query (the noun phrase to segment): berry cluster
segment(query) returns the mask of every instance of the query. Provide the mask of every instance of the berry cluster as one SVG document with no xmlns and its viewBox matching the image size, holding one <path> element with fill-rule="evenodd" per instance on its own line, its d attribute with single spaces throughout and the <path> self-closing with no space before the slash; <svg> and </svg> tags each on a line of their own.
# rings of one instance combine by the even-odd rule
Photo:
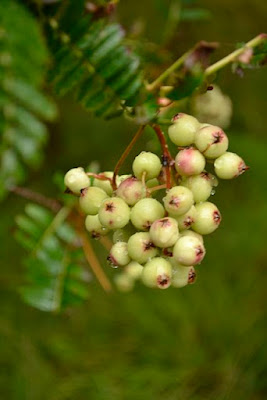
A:
<svg viewBox="0 0 267 400">
<path fill-rule="evenodd" d="M 132 289 L 136 280 L 140 278 L 147 287 L 165 289 L 171 285 L 178 288 L 194 282 L 196 277 L 195 266 L 201 263 L 206 253 L 202 236 L 211 233 L 217 229 L 221 221 L 221 215 L 216 205 L 208 200 L 218 183 L 217 177 L 223 179 L 231 179 L 243 173 L 247 168 L 244 162 L 237 154 L 228 152 L 228 138 L 221 128 L 208 124 L 202 124 L 195 118 L 189 115 L 180 113 L 173 118 L 173 122 L 168 131 L 169 139 L 179 148 L 175 159 L 172 158 L 165 143 L 162 160 L 155 154 L 143 151 L 134 160 L 132 167 L 133 173 L 129 175 L 115 176 L 112 171 L 99 174 L 87 173 L 81 168 L 70 169 L 65 176 L 65 184 L 70 191 L 78 195 L 81 210 L 86 214 L 85 223 L 86 228 L 95 239 L 113 232 L 113 245 L 108 256 L 109 264 L 115 268 L 119 267 L 122 272 L 116 276 L 115 281 L 119 289 L 126 291 Z M 207 171 L 207 167 L 213 164 L 216 176 Z"/>
</svg>

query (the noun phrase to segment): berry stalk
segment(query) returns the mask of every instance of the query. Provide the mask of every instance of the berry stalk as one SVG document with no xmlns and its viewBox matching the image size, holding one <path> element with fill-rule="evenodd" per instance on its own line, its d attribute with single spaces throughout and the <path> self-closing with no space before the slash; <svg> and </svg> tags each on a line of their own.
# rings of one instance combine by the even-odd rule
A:
<svg viewBox="0 0 267 400">
<path fill-rule="evenodd" d="M 152 127 L 157 135 L 160 142 L 163 154 L 163 166 L 165 170 L 166 176 L 166 188 L 169 189 L 171 188 L 171 167 L 173 160 L 169 150 L 168 147 L 164 134 L 161 130 L 159 126 L 160 125 L 153 124 Z"/>
</svg>

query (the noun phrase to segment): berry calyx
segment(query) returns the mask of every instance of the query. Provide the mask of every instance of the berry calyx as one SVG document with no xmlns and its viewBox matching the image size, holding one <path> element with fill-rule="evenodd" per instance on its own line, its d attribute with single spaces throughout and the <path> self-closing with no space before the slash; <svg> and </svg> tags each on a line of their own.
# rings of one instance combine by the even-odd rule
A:
<svg viewBox="0 0 267 400">
<path fill-rule="evenodd" d="M 198 233 L 202 235 L 210 234 L 211 233 L 216 230 L 219 226 L 221 221 L 221 215 L 216 205 L 210 202 L 202 202 L 204 203 L 200 203 L 195 206 L 196 210 L 196 216 L 195 221 L 192 226 L 192 229 Z"/>
<path fill-rule="evenodd" d="M 197 119 L 192 116 L 182 113 L 178 113 L 180 114 L 175 115 L 172 120 L 173 124 L 168 128 L 168 134 L 170 139 L 175 145 L 180 146 L 187 146 L 191 145 L 194 141 L 196 131 L 198 130 L 200 125 Z"/>
<path fill-rule="evenodd" d="M 199 151 L 206 157 L 212 159 L 216 158 L 220 156 L 227 151 L 228 145 L 229 143 L 228 138 L 224 131 L 220 128 L 216 126 L 211 125 L 203 127 L 197 131 L 195 139 L 195 144 Z"/>
<path fill-rule="evenodd" d="M 172 267 L 169 261 L 161 257 L 155 257 L 146 263 L 143 269 L 141 279 L 145 285 L 152 288 L 156 288 L 165 289 L 169 287 L 171 283 L 172 273 Z"/>
<path fill-rule="evenodd" d="M 173 251 L 173 257 L 176 262 L 185 266 L 190 266 L 198 264 L 202 261 L 205 255 L 206 251 L 202 241 L 195 237 L 189 236 L 180 237 L 174 246 Z"/>
<path fill-rule="evenodd" d="M 124 228 L 128 224 L 130 217 L 130 210 L 129 206 L 125 202 L 125 201 L 120 198 L 116 197 L 112 197 L 104 200 L 101 205 L 99 209 L 99 219 L 102 225 L 110 229 L 115 229 Z"/>
<path fill-rule="evenodd" d="M 155 178 L 157 178 L 160 172 L 162 165 L 160 160 L 158 156 L 153 153 L 143 151 L 137 156 L 136 156 L 132 166 L 135 177 L 139 179 L 140 180 L 142 179 L 144 172 L 145 174 L 145 179 L 148 180 Z"/>
<path fill-rule="evenodd" d="M 205 158 L 201 153 L 201 152 L 194 148 L 187 148 L 189 149 L 184 149 L 178 152 L 175 159 L 175 167 L 177 171 L 180 175 L 184 175 L 187 176 L 199 174 L 204 170 L 205 166 Z"/>
<path fill-rule="evenodd" d="M 248 168 L 245 163 L 244 160 L 235 153 L 230 152 L 226 152 L 215 160 L 214 164 L 215 172 L 218 177 L 222 179 L 232 179 L 239 176 L 240 175 L 245 172 Z"/>
<path fill-rule="evenodd" d="M 188 211 L 192 206 L 194 201 L 192 192 L 187 188 L 182 186 L 174 186 L 174 187 L 167 191 L 167 193 L 163 200 L 166 211 L 172 216 L 178 216 L 182 215 Z"/>
<path fill-rule="evenodd" d="M 160 202 L 154 199 L 150 198 L 140 199 L 140 201 L 134 205 L 131 211 L 131 221 L 134 226 L 138 229 L 143 231 L 148 230 L 154 221 L 163 217 L 165 212 L 164 208 Z"/>
<path fill-rule="evenodd" d="M 76 194 L 80 194 L 80 191 L 90 185 L 90 180 L 89 178 L 82 167 L 77 167 L 79 168 L 75 168 L 71 169 L 65 174 L 64 181 L 65 186 L 72 192 Z"/>
<path fill-rule="evenodd" d="M 161 248 L 165 248 L 170 247 L 174 245 L 178 239 L 179 234 L 178 225 L 177 221 L 175 219 L 168 217 L 164 217 L 166 218 L 159 219 L 153 222 L 149 231 L 152 242 L 157 246 Z"/>
<path fill-rule="evenodd" d="M 186 229 L 189 229 L 195 221 L 196 215 L 196 210 L 194 206 L 194 204 L 186 213 L 176 218 L 178 225 L 179 230 L 182 231 Z"/>
<path fill-rule="evenodd" d="M 141 264 L 143 264 L 149 260 L 150 258 L 154 257 L 158 254 L 158 250 L 155 245 L 152 241 L 149 233 L 147 232 L 138 232 L 133 235 L 130 238 L 128 242 L 128 252 L 131 259 Z"/>
<path fill-rule="evenodd" d="M 85 214 L 92 215 L 96 215 L 103 200 L 107 198 L 108 197 L 107 193 L 103 190 L 99 188 L 95 187 L 89 187 L 81 190 L 81 194 L 79 200 L 80 207 Z"/>
</svg>

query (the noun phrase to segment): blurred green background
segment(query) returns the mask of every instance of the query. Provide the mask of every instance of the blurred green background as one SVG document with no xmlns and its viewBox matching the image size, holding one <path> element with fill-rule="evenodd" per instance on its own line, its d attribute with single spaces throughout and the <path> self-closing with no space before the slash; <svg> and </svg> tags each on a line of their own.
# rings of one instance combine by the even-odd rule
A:
<svg viewBox="0 0 267 400">
<path fill-rule="evenodd" d="M 96 281 L 92 281 L 89 300 L 82 308 L 73 309 L 60 316 L 49 315 L 24 305 L 15 291 L 23 280 L 22 251 L 13 239 L 14 216 L 23 209 L 25 201 L 12 196 L 1 206 L 1 255 L 0 364 L 0 398 L 8 400 L 107 400 L 129 399 L 200 400 L 208 399 L 258 400 L 267 398 L 267 358 L 265 309 L 266 305 L 267 228 L 266 107 L 266 70 L 248 71 L 242 79 L 232 74 L 229 68 L 220 73 L 218 83 L 233 100 L 234 115 L 229 131 L 230 149 L 239 153 L 251 167 L 250 171 L 237 180 L 220 184 L 213 199 L 222 212 L 223 220 L 220 230 L 206 239 L 207 254 L 204 262 L 198 268 L 198 279 L 195 285 L 180 290 L 152 291 L 140 285 L 131 293 L 106 295 Z M 31 174 L 28 186 L 51 196 L 57 196 L 57 190 L 52 181 L 53 173 L 59 169 L 65 171 L 74 166 L 87 165 L 94 160 L 98 160 L 103 170 L 112 169 L 136 128 L 128 121 L 120 119 L 109 122 L 93 119 L 69 99 L 59 102 L 60 118 L 51 128 L 51 137 L 43 169 Z M 212 18 L 207 21 L 181 24 L 171 45 L 173 53 L 178 55 L 201 39 L 221 42 L 222 46 L 217 55 L 228 53 L 234 49 L 233 43 L 249 40 L 266 28 L 267 4 L 265 0 L 246 1 L 242 0 L 205 0 L 198 4 L 210 10 Z M 169 1 L 149 0 L 137 2 L 122 0 L 118 8 L 118 18 L 128 30 L 138 20 L 144 24 L 144 35 L 154 42 L 161 41 Z M 146 136 L 132 154 L 146 146 Z"/>
</svg>

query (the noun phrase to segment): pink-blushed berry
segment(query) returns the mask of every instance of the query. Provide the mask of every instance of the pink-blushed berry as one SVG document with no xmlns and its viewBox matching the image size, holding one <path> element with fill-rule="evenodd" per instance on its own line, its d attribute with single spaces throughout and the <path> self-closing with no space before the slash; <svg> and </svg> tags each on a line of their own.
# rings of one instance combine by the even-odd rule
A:
<svg viewBox="0 0 267 400">
<path fill-rule="evenodd" d="M 150 258 L 154 257 L 158 254 L 158 250 L 154 243 L 152 241 L 150 235 L 150 233 L 146 232 L 137 232 L 129 238 L 128 243 L 128 252 L 131 259 L 141 264 L 143 264 L 149 260 Z"/>
<path fill-rule="evenodd" d="M 205 248 L 201 240 L 197 238 L 190 236 L 184 236 L 180 237 L 174 246 L 173 251 L 173 257 L 176 262 L 185 266 L 190 266 L 198 264 L 202 261 L 205 255 Z"/>
<path fill-rule="evenodd" d="M 138 229 L 143 231 L 148 230 L 154 221 L 163 217 L 165 212 L 164 208 L 160 202 L 155 199 L 150 198 L 140 199 L 140 201 L 134 205 L 131 211 L 131 221 L 134 226 Z"/>
<path fill-rule="evenodd" d="M 210 202 L 205 202 L 197 204 L 196 205 L 196 218 L 194 224 L 192 225 L 192 229 L 196 232 L 202 235 L 210 234 L 211 233 L 216 230 L 219 226 L 221 221 L 221 215 L 216 205 Z"/>
<path fill-rule="evenodd" d="M 189 229 L 195 221 L 196 214 L 196 210 L 194 204 L 186 213 L 178 217 L 176 217 L 176 219 L 178 223 L 178 227 L 180 231 L 182 231 L 186 229 Z"/>
<path fill-rule="evenodd" d="M 71 169 L 65 174 L 64 181 L 65 186 L 72 192 L 76 194 L 80 194 L 80 191 L 90 185 L 90 180 L 89 178 L 82 167 L 77 167 L 79 168 L 75 168 Z"/>
<path fill-rule="evenodd" d="M 228 145 L 229 144 L 227 135 L 225 133 L 220 127 L 210 125 L 201 128 L 197 131 L 195 139 L 195 144 L 198 149 L 204 156 L 208 158 L 213 159 L 218 157 L 227 151 Z"/>
<path fill-rule="evenodd" d="M 232 179 L 239 176 L 240 175 L 245 172 L 248 168 L 245 163 L 244 160 L 235 153 L 230 152 L 226 152 L 215 160 L 214 164 L 215 172 L 218 177 L 222 179 Z"/>
<path fill-rule="evenodd" d="M 110 229 L 116 229 L 123 228 L 129 223 L 130 215 L 130 209 L 123 199 L 116 197 L 105 199 L 102 203 L 99 210 L 99 219 L 102 225 Z"/>
<path fill-rule="evenodd" d="M 159 175 L 162 166 L 161 162 L 159 158 L 156 154 L 149 152 L 142 151 L 138 156 L 136 156 L 132 166 L 134 174 L 137 178 L 141 180 L 144 173 L 145 173 L 145 179 L 148 180 L 155 178 Z"/>
<path fill-rule="evenodd" d="M 167 212 L 172 216 L 178 216 L 182 215 L 188 211 L 191 207 L 192 206 L 194 201 L 192 192 L 187 188 L 182 186 L 174 186 L 174 187 L 167 191 L 166 195 L 163 199 L 164 205 Z"/>
<path fill-rule="evenodd" d="M 172 266 L 169 261 L 161 257 L 155 257 L 147 262 L 144 267 L 142 273 L 141 279 L 145 285 L 152 288 L 156 288 L 165 289 L 169 287 L 171 283 L 172 273 Z"/>
<path fill-rule="evenodd" d="M 125 179 L 119 186 L 116 192 L 116 195 L 124 200 L 128 205 L 132 206 L 138 202 L 138 201 L 146 196 L 146 189 L 143 185 L 141 181 L 136 178 L 132 177 Z"/>
<path fill-rule="evenodd" d="M 98 213 L 100 206 L 103 201 L 104 200 L 108 198 L 108 197 L 107 193 L 103 190 L 99 188 L 90 186 L 92 187 L 85 188 L 81 190 L 81 194 L 79 200 L 80 207 L 85 214 L 91 215 L 95 215 Z"/>
<path fill-rule="evenodd" d="M 128 264 L 131 260 L 128 253 L 128 248 L 127 243 L 123 242 L 116 242 L 112 247 L 108 256 L 108 260 L 112 266 L 116 267 L 117 266 L 124 266 Z"/>
<path fill-rule="evenodd" d="M 204 170 L 206 161 L 204 156 L 202 155 L 200 151 L 194 148 L 185 148 L 187 149 L 180 150 L 177 154 L 175 160 L 175 167 L 178 173 L 183 176 L 188 176 L 195 175 L 200 173 Z"/>
<path fill-rule="evenodd" d="M 187 266 L 189 267 L 178 265 L 173 269 L 172 283 L 171 283 L 173 287 L 177 288 L 181 288 L 190 284 L 194 283 L 196 279 L 196 274 L 195 270 L 193 266 Z"/>
<path fill-rule="evenodd" d="M 191 145 L 194 141 L 196 132 L 199 128 L 200 125 L 197 119 L 192 116 L 182 113 L 178 113 L 180 114 L 175 115 L 172 120 L 173 124 L 168 128 L 168 134 L 170 139 L 175 145 L 180 146 L 187 146 Z"/>
<path fill-rule="evenodd" d="M 85 221 L 85 226 L 88 232 L 90 232 L 93 238 L 100 238 L 100 237 L 108 234 L 110 230 L 102 226 L 102 224 L 100 223 L 98 215 L 87 215 Z"/>
<path fill-rule="evenodd" d="M 162 248 L 166 248 L 170 247 L 174 245 L 178 239 L 179 235 L 178 225 L 177 221 L 173 218 L 169 217 L 165 217 L 157 220 L 153 222 L 149 231 L 152 242 L 158 247 Z"/>
<path fill-rule="evenodd" d="M 211 174 L 204 171 L 203 172 L 197 175 L 192 176 L 188 177 L 181 182 L 181 184 L 191 190 L 193 194 L 194 200 L 197 203 L 205 201 L 209 198 L 212 193 L 214 187 L 217 186 L 217 180 L 214 175 Z"/>
</svg>

